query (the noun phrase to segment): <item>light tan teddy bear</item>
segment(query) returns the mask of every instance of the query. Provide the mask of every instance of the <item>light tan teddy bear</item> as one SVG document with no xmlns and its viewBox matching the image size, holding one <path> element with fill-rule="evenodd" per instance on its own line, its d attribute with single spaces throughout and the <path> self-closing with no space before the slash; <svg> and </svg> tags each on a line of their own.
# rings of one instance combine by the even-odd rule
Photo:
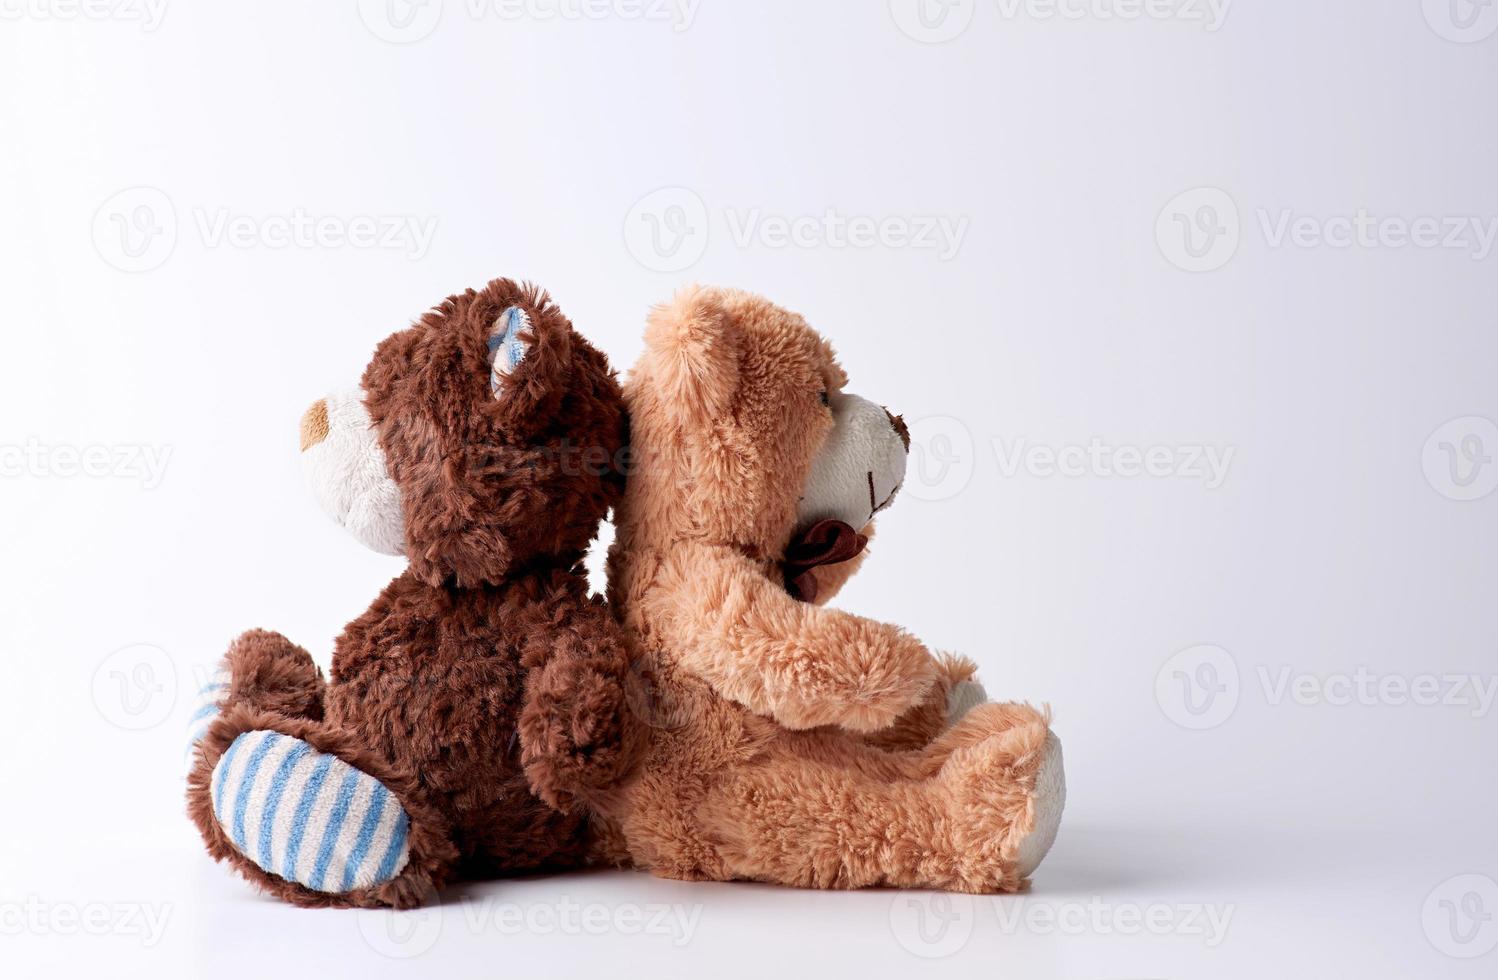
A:
<svg viewBox="0 0 1498 980">
<path fill-rule="evenodd" d="M 640 710 L 653 725 L 651 748 L 640 770 L 602 808 L 618 856 L 663 876 L 690 879 L 753 879 L 799 886 L 850 888 L 879 884 L 983 892 L 1020 889 L 1054 839 L 1065 799 L 1061 749 L 1044 713 L 1025 704 L 962 704 L 973 699 L 970 662 L 938 657 L 903 629 L 821 606 L 857 566 L 868 525 L 903 483 L 909 436 L 899 418 L 851 393 L 830 346 L 797 315 L 744 292 L 691 287 L 651 314 L 645 351 L 625 385 L 635 455 L 610 557 L 610 599 L 634 644 L 649 695 Z"/>
</svg>

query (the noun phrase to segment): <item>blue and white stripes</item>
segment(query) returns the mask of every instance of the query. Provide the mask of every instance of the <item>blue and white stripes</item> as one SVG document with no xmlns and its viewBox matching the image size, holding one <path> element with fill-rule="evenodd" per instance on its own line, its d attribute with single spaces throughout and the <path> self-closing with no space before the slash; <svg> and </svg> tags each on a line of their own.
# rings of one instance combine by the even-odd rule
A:
<svg viewBox="0 0 1498 980">
<path fill-rule="evenodd" d="M 506 378 L 520 365 L 527 353 L 527 345 L 519 336 L 520 332 L 530 328 L 530 319 L 523 309 L 517 306 L 508 308 L 496 319 L 488 344 L 491 366 L 491 393 L 498 398 L 503 392 Z"/>
<path fill-rule="evenodd" d="M 216 765 L 210 787 L 216 819 L 238 849 L 264 870 L 317 891 L 340 893 L 384 883 L 399 874 L 409 860 L 409 816 L 383 784 L 332 755 L 321 753 L 304 741 L 272 731 L 260 730 L 240 734 Z"/>
<path fill-rule="evenodd" d="M 221 710 L 223 702 L 228 693 L 231 678 L 227 667 L 220 666 L 200 688 L 196 696 L 187 726 L 189 735 L 186 753 L 190 765 L 193 751 Z"/>
</svg>

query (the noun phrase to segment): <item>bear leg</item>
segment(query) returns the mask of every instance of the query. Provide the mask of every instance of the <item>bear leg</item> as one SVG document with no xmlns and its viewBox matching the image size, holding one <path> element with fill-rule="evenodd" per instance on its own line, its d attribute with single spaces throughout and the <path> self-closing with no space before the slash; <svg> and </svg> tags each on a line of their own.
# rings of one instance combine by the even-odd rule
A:
<svg viewBox="0 0 1498 980">
<path fill-rule="evenodd" d="M 200 744 L 188 785 L 188 809 L 214 859 L 228 860 L 247 880 L 293 904 L 310 907 L 414 907 L 431 901 L 458 859 L 449 824 L 424 798 L 417 781 L 322 722 L 264 712 L 244 704 L 230 704 L 209 727 Z"/>
<path fill-rule="evenodd" d="M 322 674 L 307 651 L 280 634 L 264 630 L 250 630 L 236 638 L 212 675 L 200 686 L 194 711 L 189 720 L 188 755 L 228 705 L 240 704 L 294 718 L 322 720 L 325 683 Z"/>
<path fill-rule="evenodd" d="M 988 704 L 975 708 L 953 729 L 919 752 L 886 753 L 852 740 L 821 742 L 796 739 L 754 764 L 721 775 L 700 810 L 704 835 L 722 863 L 722 876 L 768 881 L 801 887 L 852 888 L 880 885 L 980 893 L 1019 891 L 1054 839 L 1065 797 L 1060 744 L 1049 731 L 1045 714 L 1027 706 Z"/>
</svg>

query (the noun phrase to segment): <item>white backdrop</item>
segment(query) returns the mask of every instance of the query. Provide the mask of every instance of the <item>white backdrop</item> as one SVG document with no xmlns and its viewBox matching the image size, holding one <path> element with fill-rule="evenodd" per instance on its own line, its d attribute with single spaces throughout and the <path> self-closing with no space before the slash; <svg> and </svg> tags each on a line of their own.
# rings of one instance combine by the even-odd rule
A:
<svg viewBox="0 0 1498 980">
<path fill-rule="evenodd" d="M 1498 961 L 1498 709 L 1498 426 L 1498 6 L 1470 0 L 924 0 L 826 3 L 695 0 L 389 0 L 215 4 L 179 0 L 0 0 L 0 587 L 6 682 L 0 685 L 0 958 L 9 973 L 228 976 L 486 973 L 883 976 L 911 971 L 1036 977 L 1491 977 Z M 1071 801 L 1057 845 L 1028 897 L 1000 900 L 894 893 L 805 893 L 748 885 L 689 885 L 613 873 L 464 887 L 441 910 L 399 918 L 304 912 L 264 900 L 207 858 L 182 812 L 180 743 L 195 675 L 247 626 L 279 628 L 321 656 L 400 564 L 363 551 L 317 512 L 297 472 L 295 423 L 309 401 L 356 378 L 377 341 L 450 292 L 501 275 L 536 279 L 623 370 L 636 357 L 645 310 L 690 280 L 751 287 L 802 313 L 835 341 L 858 390 L 917 421 L 913 485 L 884 519 L 873 559 L 839 602 L 976 658 L 993 694 L 1052 703 L 1067 753 Z"/>
</svg>

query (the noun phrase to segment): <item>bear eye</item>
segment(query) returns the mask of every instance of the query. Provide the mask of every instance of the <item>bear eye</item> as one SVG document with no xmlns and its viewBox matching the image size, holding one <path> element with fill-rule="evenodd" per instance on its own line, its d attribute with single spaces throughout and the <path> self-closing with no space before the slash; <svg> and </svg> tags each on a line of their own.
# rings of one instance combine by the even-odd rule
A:
<svg viewBox="0 0 1498 980">
<path fill-rule="evenodd" d="M 830 400 L 828 391 L 824 388 L 819 394 L 821 404 L 825 407 L 830 407 Z"/>
</svg>

